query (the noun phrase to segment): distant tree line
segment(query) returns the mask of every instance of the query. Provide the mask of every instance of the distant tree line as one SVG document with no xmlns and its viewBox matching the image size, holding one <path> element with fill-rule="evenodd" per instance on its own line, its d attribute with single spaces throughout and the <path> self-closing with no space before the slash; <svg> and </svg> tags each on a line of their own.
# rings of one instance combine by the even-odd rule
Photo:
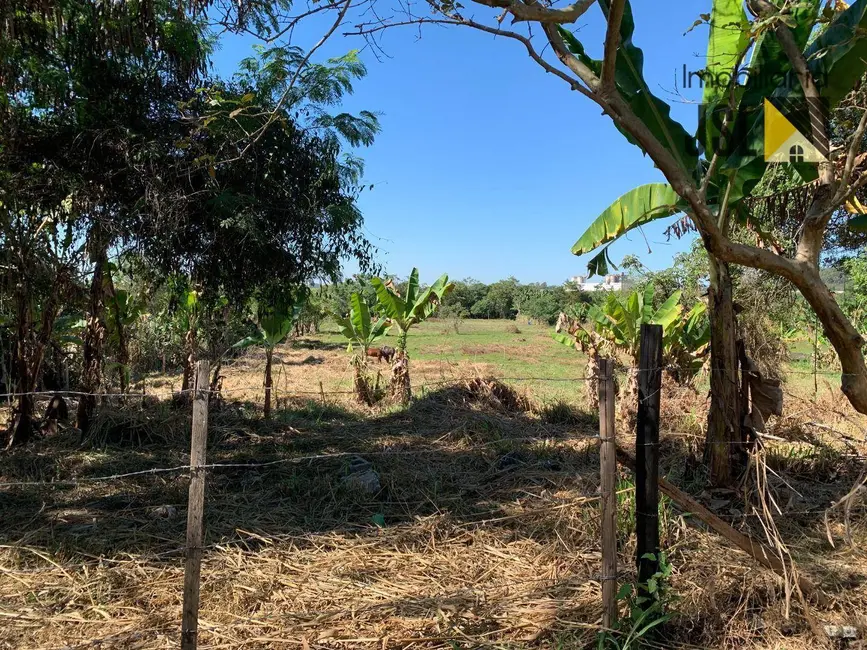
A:
<svg viewBox="0 0 867 650">
<path fill-rule="evenodd" d="M 546 283 L 533 283 L 523 284 L 513 277 L 489 284 L 470 278 L 454 282 L 454 288 L 444 299 L 437 313 L 439 318 L 504 319 L 522 318 L 554 325 L 560 312 L 570 311 L 579 304 L 589 304 L 594 301 L 594 294 L 581 291 L 568 282 L 561 285 L 550 285 Z M 320 287 L 315 291 L 325 313 L 348 314 L 350 297 L 353 292 L 359 292 L 367 304 L 372 307 L 376 305 L 376 296 L 366 276 L 357 276 L 343 282 Z M 398 291 L 405 292 L 407 280 L 392 278 Z"/>
</svg>

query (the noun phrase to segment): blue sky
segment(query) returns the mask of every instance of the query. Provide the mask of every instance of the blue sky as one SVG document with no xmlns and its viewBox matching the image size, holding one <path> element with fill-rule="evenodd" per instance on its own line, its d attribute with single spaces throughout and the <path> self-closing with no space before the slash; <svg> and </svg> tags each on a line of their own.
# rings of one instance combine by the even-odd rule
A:
<svg viewBox="0 0 867 650">
<path fill-rule="evenodd" d="M 637 148 L 628 144 L 597 106 L 536 65 L 519 43 L 461 27 L 425 26 L 420 33 L 415 27 L 398 27 L 385 32 L 381 44 L 389 56 L 378 61 L 371 50 L 361 52 L 369 71 L 344 106 L 349 110 L 370 109 L 381 113 L 382 132 L 373 146 L 360 151 L 366 163 L 366 180 L 376 186 L 360 198 L 368 236 L 379 249 L 379 257 L 387 272 L 405 276 L 416 265 L 427 282 L 447 271 L 452 278 L 471 277 L 488 282 L 514 275 L 523 282 L 561 283 L 569 276 L 585 273 L 586 259 L 573 256 L 569 249 L 590 222 L 618 196 L 639 184 L 661 180 L 661 175 Z M 700 89 L 682 89 L 683 66 L 701 70 L 708 29 L 705 24 L 684 35 L 701 12 L 709 11 L 710 0 L 667 1 L 635 0 L 636 43 L 645 52 L 645 74 L 653 92 L 673 105 L 673 114 L 692 131 L 695 127 Z M 634 236 L 615 245 L 611 256 L 617 263 L 626 253 L 637 253 L 651 269 L 669 266 L 674 254 L 688 247 L 688 241 L 667 241 L 659 225 Z M 214 61 L 217 73 L 229 77 L 239 60 L 253 53 L 251 38 L 224 37 Z M 598 7 L 593 8 L 577 23 L 578 35 L 592 55 L 600 56 L 605 26 Z M 325 58 L 365 47 L 361 38 L 335 35 L 317 54 Z M 323 22 L 310 23 L 296 33 L 293 43 L 309 48 L 322 34 Z M 488 13 L 480 6 L 475 19 L 491 23 Z"/>
</svg>

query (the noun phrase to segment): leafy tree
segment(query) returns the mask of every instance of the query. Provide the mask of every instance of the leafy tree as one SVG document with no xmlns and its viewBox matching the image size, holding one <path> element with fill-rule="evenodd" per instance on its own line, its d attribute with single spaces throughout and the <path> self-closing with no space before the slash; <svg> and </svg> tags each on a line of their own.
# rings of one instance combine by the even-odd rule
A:
<svg viewBox="0 0 867 650">
<path fill-rule="evenodd" d="M 198 292 L 205 331 L 212 331 L 211 318 L 228 295 L 239 305 L 278 274 L 289 284 L 303 284 L 316 277 L 337 277 L 342 259 L 354 256 L 364 267 L 372 261 L 372 248 L 361 233 L 361 216 L 355 204 L 362 172 L 361 162 L 342 147 L 369 144 L 379 127 L 374 114 L 329 113 L 365 71 L 354 53 L 320 64 L 294 48 L 271 48 L 244 62 L 240 73 L 231 81 L 206 79 L 211 42 L 199 3 L 182 7 L 164 0 L 117 4 L 106 10 L 101 4 L 75 0 L 49 0 L 34 9 L 26 0 L 13 0 L 0 37 L 0 210 L 4 241 L 21 241 L 8 250 L 19 252 L 8 273 L 26 281 L 22 293 L 32 303 L 52 303 L 51 295 L 80 290 L 73 281 L 54 288 L 33 277 L 33 259 L 54 227 L 70 229 L 70 252 L 44 277 L 63 279 L 87 256 L 90 270 L 81 390 L 96 394 L 102 383 L 111 304 L 110 253 L 120 246 L 139 255 L 156 274 L 186 276 Z M 220 19 L 228 29 L 271 31 L 287 2 L 251 3 L 228 3 Z M 16 366 L 18 386 L 32 386 L 41 367 L 40 352 Z M 85 430 L 97 400 L 86 396 L 79 404 L 78 423 Z M 25 336 L 32 319 L 23 308 L 14 312 L 22 317 L 16 331 Z M 187 331 L 189 367 L 198 347 L 194 331 Z M 28 423 L 33 410 L 25 397 L 19 421 Z"/>
<path fill-rule="evenodd" d="M 448 275 L 444 274 L 432 285 L 423 291 L 420 290 L 418 268 L 413 268 L 408 281 L 405 297 L 401 297 L 394 288 L 379 278 L 373 278 L 372 283 L 376 291 L 380 312 L 398 328 L 397 348 L 392 370 L 392 394 L 401 404 L 408 404 L 411 398 L 411 388 L 409 370 L 409 358 L 407 352 L 407 337 L 410 329 L 415 325 L 425 320 L 433 314 L 445 296 L 453 290 L 454 284 L 448 282 Z"/>
<path fill-rule="evenodd" d="M 473 307 L 482 300 L 487 292 L 487 286 L 471 277 L 466 279 L 454 282 L 455 287 L 449 294 L 445 296 L 438 312 L 440 316 L 466 318 L 474 315 L 472 311 Z"/>
</svg>

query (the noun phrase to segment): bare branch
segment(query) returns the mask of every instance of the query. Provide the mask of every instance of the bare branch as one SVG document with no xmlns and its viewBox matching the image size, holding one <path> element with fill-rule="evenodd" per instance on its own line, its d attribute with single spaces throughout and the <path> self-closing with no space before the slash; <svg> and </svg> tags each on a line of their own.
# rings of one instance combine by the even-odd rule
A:
<svg viewBox="0 0 867 650">
<path fill-rule="evenodd" d="M 625 8 L 625 0 L 612 0 L 609 10 L 601 77 L 601 93 L 606 94 L 614 90 L 615 74 L 617 53 L 620 43 L 620 30 Z"/>
<path fill-rule="evenodd" d="M 860 150 L 860 146 L 864 138 L 865 132 L 867 129 L 867 110 L 863 111 L 859 124 L 854 133 L 851 140 L 841 179 L 841 184 L 838 193 L 842 194 L 850 179 Z"/>
<path fill-rule="evenodd" d="M 448 18 L 421 18 L 392 22 L 382 22 L 378 24 L 364 23 L 356 25 L 356 32 L 344 32 L 344 35 L 369 35 L 392 27 L 429 24 L 438 25 L 453 25 L 470 27 L 486 33 L 515 40 L 523 44 L 532 59 L 547 72 L 556 76 L 569 84 L 571 89 L 592 98 L 592 94 L 582 85 L 581 80 L 574 78 L 545 60 L 536 50 L 529 38 L 512 31 L 488 26 L 466 18 L 456 16 Z"/>
<path fill-rule="evenodd" d="M 560 61 L 581 79 L 594 94 L 589 95 L 592 100 L 605 108 L 605 100 L 594 93 L 600 88 L 600 82 L 596 74 L 569 51 L 555 25 L 545 24 L 541 25 L 556 55 Z"/>
<path fill-rule="evenodd" d="M 562 8 L 550 8 L 537 4 L 525 4 L 516 0 L 472 0 L 475 2 L 489 7 L 506 9 L 513 17 L 513 22 L 535 21 L 541 23 L 562 24 L 575 23 L 597 0 L 581 0 Z"/>
</svg>

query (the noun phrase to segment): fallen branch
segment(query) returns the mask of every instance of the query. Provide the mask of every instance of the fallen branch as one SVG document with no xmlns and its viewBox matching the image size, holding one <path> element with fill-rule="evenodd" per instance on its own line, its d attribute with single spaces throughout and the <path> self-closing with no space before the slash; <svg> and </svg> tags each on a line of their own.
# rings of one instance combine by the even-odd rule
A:
<svg viewBox="0 0 867 650">
<path fill-rule="evenodd" d="M 771 549 L 764 544 L 735 529 L 695 499 L 662 477 L 659 477 L 660 490 L 686 512 L 690 513 L 745 552 L 762 565 L 781 576 L 785 576 L 786 572 L 783 563 Z M 814 598 L 819 605 L 826 607 L 829 603 L 827 596 L 807 578 L 799 575 L 797 579 L 799 588 L 805 596 Z M 635 460 L 630 454 L 618 447 L 617 452 L 617 461 L 635 471 Z"/>
</svg>

